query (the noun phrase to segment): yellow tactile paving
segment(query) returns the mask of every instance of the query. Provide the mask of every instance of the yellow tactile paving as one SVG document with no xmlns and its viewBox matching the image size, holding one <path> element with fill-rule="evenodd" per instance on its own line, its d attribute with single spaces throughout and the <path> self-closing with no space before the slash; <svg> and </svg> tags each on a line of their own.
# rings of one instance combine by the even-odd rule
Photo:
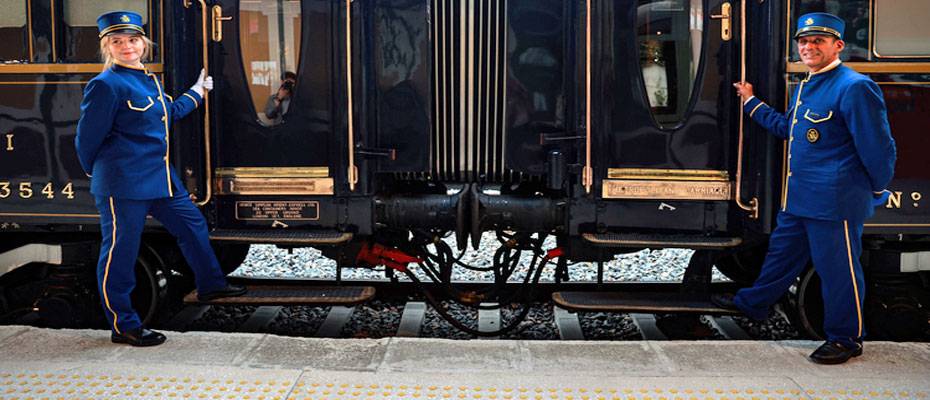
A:
<svg viewBox="0 0 930 400">
<path fill-rule="evenodd" d="M 147 376 L 50 373 L 17 373 L 1 372 L 0 377 L 0 400 L 81 399 L 119 398 L 124 399 L 156 398 L 161 399 L 252 400 L 507 400 L 819 400 L 930 399 L 926 391 L 896 391 L 884 389 L 856 388 L 828 390 L 824 389 L 703 387 L 685 388 L 639 387 L 543 387 L 456 385 L 384 384 L 354 382 L 299 381 L 266 379 L 225 379 L 162 375 Z"/>
<path fill-rule="evenodd" d="M 195 378 L 180 376 L 150 376 L 74 374 L 0 373 L 0 400 L 81 399 L 147 399 L 202 399 L 282 400 L 287 398 L 294 386 L 294 382 L 290 380 L 247 380 Z"/>
<path fill-rule="evenodd" d="M 288 400 L 399 400 L 403 399 L 426 400 L 811 400 L 857 399 L 868 400 L 893 398 L 898 399 L 928 399 L 927 392 L 850 389 L 826 390 L 802 390 L 795 388 L 776 389 L 728 388 L 712 387 L 700 388 L 614 387 L 525 387 L 406 385 L 351 384 L 347 383 L 338 384 L 322 382 L 299 382 Z"/>
</svg>

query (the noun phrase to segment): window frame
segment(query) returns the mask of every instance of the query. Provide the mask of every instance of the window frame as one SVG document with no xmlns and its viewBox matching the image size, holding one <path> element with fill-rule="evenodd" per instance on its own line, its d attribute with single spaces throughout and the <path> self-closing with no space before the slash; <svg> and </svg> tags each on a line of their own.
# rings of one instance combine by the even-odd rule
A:
<svg viewBox="0 0 930 400">
<path fill-rule="evenodd" d="M 20 63 L 0 63 L 0 74 L 47 73 L 100 73 L 103 62 L 82 62 L 70 63 L 61 61 L 58 52 L 62 39 L 58 31 L 62 29 L 63 18 L 59 18 L 57 8 L 63 7 L 63 2 L 69 0 L 49 0 L 51 49 L 52 62 L 35 62 L 35 55 L 34 44 L 36 37 L 34 28 L 35 18 L 33 11 L 33 2 L 39 0 L 23 0 L 26 4 L 29 59 Z M 153 58 L 160 61 L 145 64 L 149 72 L 160 73 L 164 72 L 165 43 L 164 30 L 164 12 L 165 0 L 146 0 L 148 24 L 153 32 L 157 29 L 158 35 L 156 43 L 157 54 Z M 153 10 L 156 1 L 158 6 L 158 15 L 156 20 Z M 153 37 L 150 31 L 149 38 Z"/>
</svg>

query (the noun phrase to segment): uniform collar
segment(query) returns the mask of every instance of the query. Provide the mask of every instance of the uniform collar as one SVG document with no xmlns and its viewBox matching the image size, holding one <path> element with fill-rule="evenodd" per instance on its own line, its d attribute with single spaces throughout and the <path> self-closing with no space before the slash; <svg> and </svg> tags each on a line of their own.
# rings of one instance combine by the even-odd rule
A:
<svg viewBox="0 0 930 400">
<path fill-rule="evenodd" d="M 832 62 L 831 63 L 820 70 L 816 72 L 810 72 L 809 75 L 810 76 L 818 75 L 831 71 L 835 69 L 840 65 L 842 61 L 838 58 Z"/>
<path fill-rule="evenodd" d="M 114 68 L 120 68 L 137 71 L 143 72 L 143 73 L 147 74 L 150 72 L 144 66 L 143 64 L 143 67 L 137 67 L 124 64 L 118 62 L 114 62 Z"/>
</svg>

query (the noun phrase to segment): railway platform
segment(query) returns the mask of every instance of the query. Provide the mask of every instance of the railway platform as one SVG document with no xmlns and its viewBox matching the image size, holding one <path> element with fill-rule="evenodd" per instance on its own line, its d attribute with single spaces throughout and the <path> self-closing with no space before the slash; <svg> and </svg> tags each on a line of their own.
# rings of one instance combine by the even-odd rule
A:
<svg viewBox="0 0 930 400">
<path fill-rule="evenodd" d="M 150 349 L 111 344 L 107 330 L 56 330 L 17 326 L 0 326 L 0 399 L 235 399 L 258 400 L 286 399 L 343 400 L 555 400 L 860 399 L 930 399 L 930 343 L 866 342 L 864 355 L 840 366 L 820 366 L 805 359 L 820 343 L 809 341 L 629 341 L 625 342 L 472 340 L 462 341 L 414 338 L 360 339 L 296 338 L 262 334 L 194 332 L 187 333 L 167 332 L 168 342 Z"/>
</svg>

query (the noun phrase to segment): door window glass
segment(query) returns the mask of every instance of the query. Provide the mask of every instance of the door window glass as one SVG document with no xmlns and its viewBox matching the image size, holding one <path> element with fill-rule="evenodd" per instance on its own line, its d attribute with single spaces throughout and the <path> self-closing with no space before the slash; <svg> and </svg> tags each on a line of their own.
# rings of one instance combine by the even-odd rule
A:
<svg viewBox="0 0 930 400">
<path fill-rule="evenodd" d="M 240 43 L 242 51 L 243 64 L 253 103 L 260 123 L 267 126 L 277 125 L 283 122 L 283 117 L 289 110 L 297 82 L 296 74 L 299 57 L 301 26 L 301 8 L 299 0 L 245 0 L 240 2 Z"/>
<path fill-rule="evenodd" d="M 930 35 L 930 10 L 930 3 L 925 0 L 875 0 L 875 54 L 880 57 L 925 57 L 930 56 L 930 43 L 927 39 Z"/>
<path fill-rule="evenodd" d="M 0 61 L 24 61 L 28 59 L 27 38 L 28 34 L 26 25 L 27 21 L 27 10 L 25 1 L 20 0 L 18 1 L 7 1 L 0 3 L 0 43 L 4 44 L 0 49 Z"/>
<path fill-rule="evenodd" d="M 839 54 L 842 61 L 865 61 L 869 59 L 868 47 L 869 43 L 869 4 L 871 0 L 795 0 L 792 6 L 789 30 L 792 39 L 797 29 L 797 19 L 804 14 L 814 12 L 827 12 L 842 18 L 846 25 L 843 39 L 847 47 Z M 790 52 L 791 61 L 799 61 L 800 59 L 795 41 L 791 40 L 789 44 Z M 915 29 L 911 26 L 906 26 L 905 29 Z M 925 0 L 914 0 L 916 4 Z M 896 5 L 901 0 L 895 0 Z"/>
<path fill-rule="evenodd" d="M 639 58 L 646 95 L 656 121 L 663 127 L 674 127 L 682 121 L 690 100 L 701 58 L 701 47 L 703 35 L 703 0 L 639 0 L 637 11 L 637 41 L 639 49 Z"/>
<path fill-rule="evenodd" d="M 59 53 L 63 61 L 79 63 L 93 63 L 100 62 L 98 30 L 96 20 L 103 13 L 119 10 L 126 10 L 138 13 L 142 16 L 144 30 L 149 38 L 157 42 L 158 32 L 152 32 L 149 15 L 152 5 L 150 0 L 64 0 L 62 15 L 63 20 L 61 24 L 64 36 L 64 54 Z M 154 56 L 158 51 L 150 52 Z M 152 58 L 143 62 L 152 62 Z"/>
</svg>

